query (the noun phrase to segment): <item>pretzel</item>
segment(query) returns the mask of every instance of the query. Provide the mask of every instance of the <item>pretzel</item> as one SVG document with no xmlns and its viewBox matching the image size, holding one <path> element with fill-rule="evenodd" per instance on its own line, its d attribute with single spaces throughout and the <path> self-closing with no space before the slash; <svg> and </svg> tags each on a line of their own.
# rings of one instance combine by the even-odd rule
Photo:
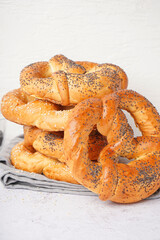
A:
<svg viewBox="0 0 160 240">
<path fill-rule="evenodd" d="M 80 183 L 92 191 L 98 194 L 101 200 L 109 200 L 121 203 L 130 203 L 139 201 L 146 198 L 154 193 L 160 186 L 160 117 L 157 111 L 151 103 L 145 98 L 136 92 L 129 90 L 122 90 L 107 96 L 102 99 L 92 98 L 86 100 L 77 105 L 73 111 L 64 133 L 64 145 L 66 162 L 70 169 L 74 178 Z M 92 128 L 96 124 L 101 134 L 107 136 L 108 145 L 104 147 L 99 156 L 97 162 L 90 161 L 88 154 L 88 136 Z M 142 133 L 142 136 L 134 138 L 133 132 L 123 117 L 123 115 L 121 121 L 115 120 L 122 109 L 126 110 L 131 114 Z M 119 162 L 118 158 L 119 156 L 128 158 L 131 161 L 127 164 Z"/>
<path fill-rule="evenodd" d="M 118 90 L 127 88 L 128 83 L 128 79 L 124 71 L 119 67 L 115 65 L 111 64 L 100 64 L 89 62 L 80 62 L 82 61 L 75 62 L 69 59 L 62 55 L 56 55 L 47 62 L 40 62 L 34 63 L 28 66 L 23 69 L 20 75 L 20 81 L 21 87 L 24 92 L 37 98 L 50 101 L 59 104 L 66 106 L 69 105 L 74 105 L 81 101 L 90 97 L 100 97 Z"/>
<path fill-rule="evenodd" d="M 2 98 L 1 107 L 1 111 L 4 117 L 9 120 L 22 125 L 35 126 L 43 130 L 50 131 L 59 131 L 64 130 L 70 113 L 73 109 L 67 110 L 60 110 L 63 109 L 59 106 L 47 101 L 39 100 L 32 98 L 24 93 L 21 89 L 17 89 L 8 93 Z"/>
<path fill-rule="evenodd" d="M 38 152 L 29 150 L 25 147 L 23 142 L 20 142 L 14 146 L 11 152 L 11 161 L 15 168 L 30 172 L 41 174 L 43 173 L 48 178 L 60 181 L 63 181 L 75 184 L 79 184 L 72 176 L 70 171 L 65 163 L 62 163 L 56 159 L 50 158 Z"/>
<path fill-rule="evenodd" d="M 64 161 L 64 156 L 63 141 L 64 133 L 62 132 L 49 132 L 43 131 L 35 127 L 32 127 L 24 126 L 24 146 L 28 149 L 32 151 L 36 150 L 36 151 L 41 153 L 49 157 L 55 158 L 62 162 Z M 94 130 L 90 133 L 89 140 L 89 156 L 91 160 L 96 160 L 99 154 L 99 153 L 107 143 L 107 141 L 105 137 L 98 133 L 98 131 Z"/>
</svg>

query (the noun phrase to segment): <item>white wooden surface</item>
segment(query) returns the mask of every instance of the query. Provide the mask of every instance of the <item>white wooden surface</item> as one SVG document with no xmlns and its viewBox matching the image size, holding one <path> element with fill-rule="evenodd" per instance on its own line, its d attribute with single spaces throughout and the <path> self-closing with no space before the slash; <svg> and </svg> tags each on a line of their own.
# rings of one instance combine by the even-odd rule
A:
<svg viewBox="0 0 160 240">
<path fill-rule="evenodd" d="M 86 60 L 98 62 L 110 62 L 121 66 L 126 72 L 129 78 L 129 87 L 148 97 L 160 112 L 159 96 L 160 80 L 160 0 L 83 0 L 79 1 L 75 0 L 0 0 L 0 98 L 6 92 L 12 89 L 19 87 L 19 74 L 23 67 L 33 62 L 47 60 L 56 54 L 61 53 L 74 60 Z M 0 240 L 29 239 L 90 239 L 160 239 L 159 220 L 160 200 L 148 201 L 130 205 L 120 205 L 109 202 L 100 202 L 98 198 L 70 196 L 17 190 L 6 190 L 0 183 Z M 22 128 L 12 123 L 7 123 L 7 138 L 8 140 L 22 131 Z"/>
</svg>

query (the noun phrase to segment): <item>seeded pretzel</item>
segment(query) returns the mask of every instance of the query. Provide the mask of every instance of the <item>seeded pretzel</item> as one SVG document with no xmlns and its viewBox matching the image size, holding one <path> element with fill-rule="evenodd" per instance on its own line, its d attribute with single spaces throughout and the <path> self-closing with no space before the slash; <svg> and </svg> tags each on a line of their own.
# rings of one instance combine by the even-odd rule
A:
<svg viewBox="0 0 160 240">
<path fill-rule="evenodd" d="M 64 130 L 70 113 L 73 110 L 60 110 L 63 109 L 59 106 L 53 103 L 47 101 L 39 100 L 32 98 L 24 93 L 21 89 L 17 89 L 8 93 L 2 98 L 1 107 L 1 111 L 4 117 L 9 120 L 22 125 L 35 126 L 43 130 L 50 131 L 59 131 Z"/>
<path fill-rule="evenodd" d="M 72 175 L 69 169 L 65 163 L 62 163 L 56 159 L 48 157 L 40 153 L 33 150 L 32 151 L 25 147 L 23 142 L 20 142 L 14 146 L 11 152 L 11 161 L 15 168 L 30 172 L 32 172 L 42 174 L 42 173 L 47 177 L 51 179 L 68 182 L 70 183 L 79 184 L 72 176 Z"/>
<path fill-rule="evenodd" d="M 102 99 L 92 98 L 86 100 L 77 105 L 74 109 L 71 115 L 64 133 L 64 145 L 66 162 L 76 180 L 92 191 L 98 194 L 101 200 L 110 200 L 115 202 L 126 203 L 136 202 L 146 198 L 155 192 L 160 186 L 160 117 L 157 111 L 151 103 L 146 98 L 135 92 L 130 90 L 122 90 L 107 96 Z M 90 161 L 88 153 L 88 136 L 92 128 L 96 123 L 100 133 L 107 136 L 108 145 L 104 147 L 99 156 L 97 162 Z M 142 132 L 142 136 L 134 138 L 133 133 L 122 114 L 120 122 L 118 120 L 121 109 L 127 110 L 133 117 L 136 124 Z M 131 160 L 128 164 L 120 163 L 118 159 L 119 156 L 127 158 Z"/>
<path fill-rule="evenodd" d="M 24 146 L 28 149 L 32 151 L 36 150 L 36 151 L 49 157 L 55 158 L 62 162 L 64 161 L 64 155 L 63 142 L 64 132 L 51 132 L 43 131 L 35 127 L 32 127 L 24 126 Z M 98 131 L 94 130 L 90 133 L 89 140 L 89 156 L 91 160 L 96 160 L 99 154 L 99 153 L 107 143 L 107 141 L 105 137 L 98 133 Z"/>
<path fill-rule="evenodd" d="M 75 62 L 69 59 L 62 55 L 56 55 L 47 62 L 40 62 L 34 63 L 28 66 L 23 69 L 20 75 L 20 79 L 21 89 L 28 94 L 40 99 L 52 101 L 52 102 L 66 106 L 69 105 L 74 105 L 81 101 L 90 97 L 100 97 L 118 90 L 127 88 L 128 83 L 128 79 L 124 71 L 119 67 L 115 65 L 111 64 L 100 64 L 89 62 L 80 62 L 82 61 Z"/>
</svg>

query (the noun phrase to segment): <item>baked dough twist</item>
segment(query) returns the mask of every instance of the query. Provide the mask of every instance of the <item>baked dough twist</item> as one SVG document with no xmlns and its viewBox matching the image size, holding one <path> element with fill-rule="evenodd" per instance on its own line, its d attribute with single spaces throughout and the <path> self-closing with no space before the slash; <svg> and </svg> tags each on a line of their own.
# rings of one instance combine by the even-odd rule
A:
<svg viewBox="0 0 160 240">
<path fill-rule="evenodd" d="M 155 192 L 160 186 L 160 116 L 154 107 L 146 98 L 135 92 L 130 90 L 122 90 L 107 96 L 102 99 L 92 98 L 86 100 L 77 105 L 73 111 L 64 133 L 64 145 L 66 162 L 76 180 L 92 191 L 98 194 L 101 200 L 108 200 L 121 203 L 127 203 L 136 202 L 146 198 Z M 101 152 L 97 162 L 90 161 L 88 154 L 88 136 L 92 128 L 96 124 L 101 133 L 107 136 L 108 144 Z M 121 109 L 125 109 L 131 114 L 142 133 L 142 137 L 138 137 L 134 138 L 133 133 L 128 125 L 123 122 L 115 120 Z M 126 157 L 131 160 L 128 164 L 118 162 L 118 156 Z"/>
<path fill-rule="evenodd" d="M 28 66 L 23 69 L 20 75 L 20 79 L 21 89 L 28 94 L 40 99 L 52 101 L 52 102 L 66 106 L 69 105 L 74 105 L 87 98 L 92 97 L 100 97 L 118 90 L 127 88 L 128 83 L 128 79 L 124 71 L 119 67 L 115 65 L 111 64 L 100 64 L 89 62 L 80 62 L 82 61 L 75 62 L 69 59 L 62 55 L 56 55 L 47 62 L 40 62 L 34 63 Z"/>
<path fill-rule="evenodd" d="M 39 174 L 43 173 L 47 177 L 56 180 L 63 181 L 71 183 L 75 183 L 78 184 L 78 182 L 73 178 L 71 173 L 69 169 L 65 163 L 64 155 L 63 144 L 63 132 L 46 132 L 39 129 L 35 127 L 24 126 L 24 141 L 18 144 L 12 149 L 11 156 L 11 161 L 14 166 L 19 169 L 30 172 L 39 173 Z M 89 147 L 89 155 L 92 160 L 96 159 L 100 151 L 107 143 L 105 137 L 101 136 L 98 132 L 94 130 L 90 136 Z"/>
<path fill-rule="evenodd" d="M 28 149 L 32 151 L 36 151 L 49 157 L 55 158 L 62 162 L 64 162 L 65 161 L 64 156 L 63 142 L 64 132 L 49 132 L 43 131 L 35 127 L 32 127 L 24 126 L 24 146 Z M 94 130 L 90 133 L 89 140 L 89 156 L 91 160 L 96 160 L 100 152 L 107 143 L 107 141 L 105 137 L 101 135 L 98 131 Z"/>
<path fill-rule="evenodd" d="M 42 173 L 47 177 L 54 180 L 63 181 L 75 184 L 79 184 L 72 176 L 72 175 L 69 169 L 65 163 L 62 163 L 56 159 L 48 157 L 38 152 L 29 150 L 29 149 L 25 147 L 23 142 L 20 142 L 14 146 L 11 152 L 11 161 L 15 168 L 30 172 L 32 172 L 42 174 Z"/>
<path fill-rule="evenodd" d="M 21 89 L 17 89 L 12 91 L 11 91 L 5 95 L 2 99 L 1 106 L 1 111 L 4 117 L 9 120 L 22 125 L 35 126 L 43 130 L 50 131 L 59 131 L 64 130 L 70 113 L 73 110 L 62 110 L 61 106 L 59 106 L 53 103 L 47 101 L 39 100 L 32 98 L 24 93 Z"/>
</svg>

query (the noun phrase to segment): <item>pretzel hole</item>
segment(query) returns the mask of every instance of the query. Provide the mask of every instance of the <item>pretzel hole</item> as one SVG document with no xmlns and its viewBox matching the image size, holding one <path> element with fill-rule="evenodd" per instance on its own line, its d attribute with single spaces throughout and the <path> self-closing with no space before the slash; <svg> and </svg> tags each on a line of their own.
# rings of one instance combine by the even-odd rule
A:
<svg viewBox="0 0 160 240">
<path fill-rule="evenodd" d="M 128 122 L 132 128 L 134 133 L 134 137 L 141 136 L 142 136 L 142 134 L 138 127 L 136 125 L 134 119 L 131 115 L 130 113 L 125 110 L 122 110 L 126 116 L 128 121 Z"/>
<path fill-rule="evenodd" d="M 118 156 L 118 163 L 119 163 L 127 164 L 131 161 L 133 160 L 130 160 L 125 157 Z"/>
<path fill-rule="evenodd" d="M 97 130 L 95 125 L 93 128 L 93 129 L 89 135 L 89 139 L 92 139 L 93 146 L 95 146 L 95 148 L 89 150 L 91 151 L 88 152 L 89 156 L 89 159 L 95 162 L 97 162 L 99 155 L 102 150 L 108 143 L 106 137 L 102 136 Z M 94 141 L 93 143 L 93 136 L 95 136 Z"/>
</svg>

